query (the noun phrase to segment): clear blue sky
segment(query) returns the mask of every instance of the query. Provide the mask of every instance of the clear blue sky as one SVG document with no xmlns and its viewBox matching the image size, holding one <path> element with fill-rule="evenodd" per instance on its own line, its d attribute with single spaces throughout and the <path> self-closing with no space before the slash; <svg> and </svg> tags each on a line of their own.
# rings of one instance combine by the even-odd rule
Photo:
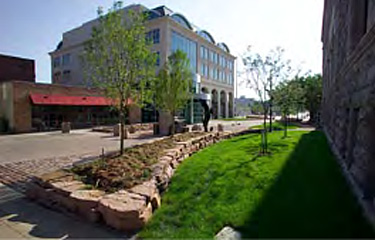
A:
<svg viewBox="0 0 375 240">
<path fill-rule="evenodd" d="M 182 13 L 192 22 L 201 28 L 210 32 L 216 40 L 226 42 L 232 53 L 239 57 L 248 45 L 252 45 L 254 50 L 261 52 L 266 52 L 270 49 L 281 45 L 286 51 L 286 57 L 292 60 L 295 65 L 300 65 L 304 71 L 310 70 L 315 73 L 321 73 L 322 55 L 321 50 L 322 46 L 320 40 L 323 5 L 323 0 L 188 0 L 145 0 L 140 2 L 128 1 L 123 1 L 124 5 L 139 3 L 151 8 L 161 5 L 166 5 L 174 11 Z M 36 59 L 36 66 L 37 82 L 50 82 L 51 76 L 50 59 L 48 53 L 54 49 L 62 37 L 62 33 L 96 17 L 97 6 L 103 6 L 105 10 L 112 5 L 113 0 L 0 0 L 0 53 Z M 252 95 L 248 90 L 240 88 L 238 94 Z"/>
</svg>

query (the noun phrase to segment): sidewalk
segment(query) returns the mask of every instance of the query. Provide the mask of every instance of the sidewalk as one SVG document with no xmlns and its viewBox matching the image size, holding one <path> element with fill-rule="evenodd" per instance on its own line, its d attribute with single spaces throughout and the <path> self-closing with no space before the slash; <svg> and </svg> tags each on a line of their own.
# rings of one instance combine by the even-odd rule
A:
<svg viewBox="0 0 375 240">
<path fill-rule="evenodd" d="M 124 234 L 113 230 L 101 225 L 91 224 L 86 221 L 64 215 L 60 213 L 50 210 L 28 200 L 21 194 L 1 184 L 0 185 L 0 238 L 22 238 L 26 239 L 37 238 L 63 239 L 74 238 L 127 238 Z"/>
</svg>

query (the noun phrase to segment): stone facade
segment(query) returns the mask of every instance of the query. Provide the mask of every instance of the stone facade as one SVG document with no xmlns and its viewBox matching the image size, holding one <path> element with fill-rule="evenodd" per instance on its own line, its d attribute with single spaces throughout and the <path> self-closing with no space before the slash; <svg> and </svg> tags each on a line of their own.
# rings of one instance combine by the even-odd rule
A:
<svg viewBox="0 0 375 240">
<path fill-rule="evenodd" d="M 323 49 L 323 89 L 322 112 L 321 118 L 323 127 L 332 147 L 360 198 L 372 203 L 375 196 L 375 151 L 373 146 L 375 142 L 375 26 L 375 2 L 370 0 L 325 0 L 322 35 Z"/>
</svg>

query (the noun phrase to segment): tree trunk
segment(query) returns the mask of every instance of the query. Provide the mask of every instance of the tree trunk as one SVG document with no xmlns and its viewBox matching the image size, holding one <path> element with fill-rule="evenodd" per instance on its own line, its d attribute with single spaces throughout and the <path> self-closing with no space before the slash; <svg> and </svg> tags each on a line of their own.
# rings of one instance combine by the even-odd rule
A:
<svg viewBox="0 0 375 240">
<path fill-rule="evenodd" d="M 272 108 L 272 101 L 270 101 L 270 112 L 269 127 L 269 132 L 272 132 L 273 128 L 272 130 L 272 117 L 273 113 Z"/>
<path fill-rule="evenodd" d="M 316 119 L 315 112 L 310 110 L 309 112 L 310 118 L 309 122 L 314 125 L 316 120 L 315 117 Z"/>
<path fill-rule="evenodd" d="M 171 135 L 174 136 L 175 132 L 175 118 L 174 120 L 175 113 L 173 110 L 171 114 L 172 116 L 172 122 Z"/>
<path fill-rule="evenodd" d="M 264 140 L 263 153 L 264 155 L 267 151 L 268 146 L 266 145 L 268 145 L 267 140 L 267 129 L 266 125 L 267 121 L 267 112 L 265 109 L 264 114 L 264 121 L 263 123 L 264 127 L 263 125 L 264 133 Z"/>
<path fill-rule="evenodd" d="M 124 149 L 124 133 L 125 123 L 125 119 L 124 110 L 122 109 L 120 113 L 120 153 L 122 156 Z"/>
<path fill-rule="evenodd" d="M 284 118 L 284 138 L 288 137 L 287 136 L 287 130 L 288 124 L 287 119 L 287 115 L 285 115 Z"/>
</svg>

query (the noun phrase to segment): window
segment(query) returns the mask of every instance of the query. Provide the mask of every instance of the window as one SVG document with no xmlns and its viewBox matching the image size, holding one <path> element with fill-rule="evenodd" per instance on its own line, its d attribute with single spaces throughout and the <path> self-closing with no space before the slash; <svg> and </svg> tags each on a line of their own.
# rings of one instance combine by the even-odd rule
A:
<svg viewBox="0 0 375 240">
<path fill-rule="evenodd" d="M 55 57 L 53 60 L 53 67 L 59 67 L 61 62 L 61 58 L 59 57 Z"/>
<path fill-rule="evenodd" d="M 210 52 L 210 61 L 213 62 L 214 62 L 214 60 L 215 52 L 211 51 Z"/>
<path fill-rule="evenodd" d="M 160 53 L 158 50 L 156 53 L 156 66 L 160 66 Z"/>
<path fill-rule="evenodd" d="M 197 43 L 189 39 L 174 31 L 172 33 L 172 37 L 171 52 L 173 52 L 177 50 L 178 49 L 186 53 L 190 63 L 191 71 L 195 73 L 200 69 L 197 69 Z"/>
<path fill-rule="evenodd" d="M 220 77 L 220 71 L 217 67 L 216 72 L 216 80 L 221 80 L 219 79 Z"/>
<path fill-rule="evenodd" d="M 209 66 L 206 64 L 202 63 L 201 66 L 201 76 L 208 78 L 210 73 L 209 72 Z"/>
<path fill-rule="evenodd" d="M 206 47 L 202 46 L 201 45 L 200 51 L 200 55 L 201 59 L 205 59 L 208 60 L 209 58 L 209 51 Z"/>
<path fill-rule="evenodd" d="M 65 70 L 63 73 L 63 78 L 64 82 L 70 81 L 71 79 L 71 74 L 70 70 Z"/>
<path fill-rule="evenodd" d="M 152 43 L 155 44 L 160 43 L 160 31 L 159 29 L 156 29 L 152 30 L 146 33 L 146 39 L 147 41 Z"/>
<path fill-rule="evenodd" d="M 56 72 L 55 74 L 54 72 L 53 79 L 54 84 L 55 83 L 59 83 L 61 75 L 61 72 Z"/>
<path fill-rule="evenodd" d="M 62 65 L 65 66 L 69 65 L 70 61 L 70 54 L 64 54 L 62 58 Z"/>
</svg>

